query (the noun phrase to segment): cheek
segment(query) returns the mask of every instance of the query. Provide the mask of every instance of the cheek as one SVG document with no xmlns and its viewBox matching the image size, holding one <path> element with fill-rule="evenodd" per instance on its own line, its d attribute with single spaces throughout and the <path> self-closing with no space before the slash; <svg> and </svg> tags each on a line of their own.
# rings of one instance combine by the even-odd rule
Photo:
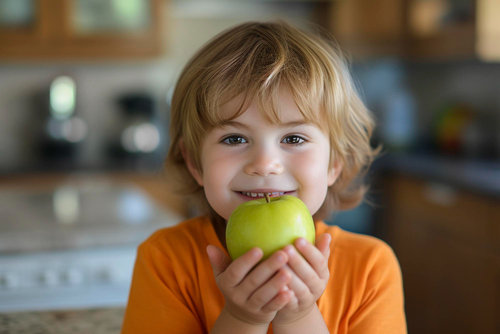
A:
<svg viewBox="0 0 500 334">
<path fill-rule="evenodd" d="M 298 158 L 295 162 L 296 174 L 302 190 L 300 195 L 313 216 L 317 212 L 323 203 L 326 197 L 328 189 L 328 171 L 329 155 L 328 151 L 321 150 L 319 151 L 311 152 Z"/>
<path fill-rule="evenodd" d="M 211 207 L 220 215 L 226 219 L 228 219 L 228 212 L 227 214 L 228 206 L 227 204 L 230 199 L 230 194 L 227 190 L 229 189 L 230 183 L 234 176 L 234 172 L 236 167 L 236 162 L 232 161 L 231 157 L 217 156 L 213 156 L 204 160 L 203 163 L 205 167 L 203 175 L 205 195 Z"/>
<path fill-rule="evenodd" d="M 215 191 L 225 186 L 230 175 L 233 164 L 229 160 L 222 157 L 214 157 L 204 161 L 204 165 L 206 168 L 204 171 L 203 177 L 206 190 Z"/>
<path fill-rule="evenodd" d="M 301 178 L 308 181 L 307 183 L 313 186 L 318 186 L 318 183 L 322 183 L 328 179 L 328 173 L 329 153 L 324 149 L 319 150 L 314 150 L 294 157 L 291 167 L 295 169 L 297 173 L 300 173 Z"/>
</svg>

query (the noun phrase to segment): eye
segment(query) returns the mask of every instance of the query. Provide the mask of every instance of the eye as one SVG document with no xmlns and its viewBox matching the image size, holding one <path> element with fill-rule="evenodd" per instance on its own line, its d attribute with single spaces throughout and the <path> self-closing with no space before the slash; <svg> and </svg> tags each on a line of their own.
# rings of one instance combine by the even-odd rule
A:
<svg viewBox="0 0 500 334">
<path fill-rule="evenodd" d="M 283 142 L 290 145 L 294 145 L 297 146 L 303 144 L 305 141 L 305 139 L 299 136 L 295 135 L 290 135 L 292 136 L 288 136 L 283 139 Z"/>
<path fill-rule="evenodd" d="M 236 146 L 234 145 L 242 144 L 247 142 L 246 139 L 238 135 L 232 135 L 223 139 L 222 142 L 231 146 Z"/>
</svg>

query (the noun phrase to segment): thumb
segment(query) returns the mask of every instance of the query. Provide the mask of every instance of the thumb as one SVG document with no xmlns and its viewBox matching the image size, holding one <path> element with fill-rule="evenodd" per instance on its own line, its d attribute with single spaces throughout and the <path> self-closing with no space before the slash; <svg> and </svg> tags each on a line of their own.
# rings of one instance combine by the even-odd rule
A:
<svg viewBox="0 0 500 334">
<path fill-rule="evenodd" d="M 231 263 L 231 259 L 219 248 L 215 246 L 211 245 L 208 245 L 206 249 L 208 256 L 214 272 L 214 274 L 216 277 L 226 270 L 226 269 L 229 265 Z"/>
</svg>

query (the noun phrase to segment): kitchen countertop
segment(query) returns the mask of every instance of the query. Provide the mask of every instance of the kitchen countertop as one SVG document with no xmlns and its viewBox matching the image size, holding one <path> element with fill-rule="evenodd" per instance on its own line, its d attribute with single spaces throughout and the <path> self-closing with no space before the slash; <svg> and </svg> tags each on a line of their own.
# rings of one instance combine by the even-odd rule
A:
<svg viewBox="0 0 500 334">
<path fill-rule="evenodd" d="M 99 173 L 94 172 L 64 173 L 44 173 L 0 175 L 0 263 L 0 312 L 25 312 L 0 317 L 0 333 L 24 333 L 16 329 L 3 331 L 4 328 L 19 328 L 14 326 L 31 326 L 40 330 L 27 330 L 26 334 L 51 333 L 37 323 L 68 325 L 81 322 L 82 331 L 70 330 L 53 331 L 59 333 L 119 333 L 120 321 L 108 322 L 108 318 L 119 312 L 110 310 L 42 313 L 35 310 L 60 309 L 64 310 L 112 307 L 124 307 L 129 290 L 130 282 L 137 246 L 158 229 L 171 226 L 185 219 L 186 205 L 182 198 L 175 196 L 165 182 L 162 173 Z M 84 328 L 94 324 L 99 325 L 99 331 Z"/>
<path fill-rule="evenodd" d="M 73 174 L 54 174 L 14 175 L 10 177 L 0 177 L 0 214 L 3 218 L 0 228 L 0 255 L 36 252 L 61 251 L 69 249 L 83 249 L 114 246 L 137 245 L 158 229 L 173 225 L 184 219 L 186 212 L 182 200 L 171 193 L 160 175 L 120 174 L 95 174 L 91 173 Z"/>
<path fill-rule="evenodd" d="M 53 311 L 22 312 L 8 313 L 0 313 L 0 334 L 9 334 L 13 333 L 18 334 L 90 334 L 120 334 L 125 308 L 103 308 L 101 309 L 67 310 Z"/>
<path fill-rule="evenodd" d="M 188 212 L 188 208 L 184 201 L 184 199 L 174 194 L 170 186 L 166 181 L 162 171 L 158 170 L 154 172 L 126 171 L 101 171 L 95 170 L 67 172 L 54 170 L 48 171 L 29 172 L 18 170 L 17 172 L 5 173 L 0 173 L 0 189 L 27 190 L 43 190 L 52 189 L 76 180 L 86 180 L 93 179 L 98 181 L 100 180 L 117 184 L 130 183 L 134 184 L 139 187 L 160 205 L 181 215 L 186 215 Z"/>
<path fill-rule="evenodd" d="M 54 324 L 54 328 L 80 322 L 82 330 L 62 330 L 55 333 L 106 333 L 119 332 L 119 321 L 109 322 L 108 318 L 117 312 L 109 310 L 42 313 L 36 310 L 64 310 L 112 307 L 124 307 L 128 295 L 137 246 L 158 229 L 174 225 L 185 218 L 186 205 L 182 198 L 174 196 L 160 173 L 86 173 L 43 173 L 0 175 L 0 304 L 0 313 L 9 312 L 13 315 L 0 317 L 0 333 L 25 333 L 15 329 L 3 331 L 4 328 L 19 328 L 14 326 L 32 326 L 38 330 L 28 329 L 26 333 L 52 333 L 37 323 Z M 92 326 L 99 326 L 99 331 L 94 330 Z"/>
<path fill-rule="evenodd" d="M 455 159 L 441 156 L 417 154 L 389 154 L 379 158 L 374 163 L 371 171 L 374 173 L 400 173 L 416 177 L 422 178 L 431 182 L 438 182 L 442 183 L 482 195 L 494 197 L 500 199 L 500 161 L 496 160 L 486 161 L 459 159 Z"/>
</svg>

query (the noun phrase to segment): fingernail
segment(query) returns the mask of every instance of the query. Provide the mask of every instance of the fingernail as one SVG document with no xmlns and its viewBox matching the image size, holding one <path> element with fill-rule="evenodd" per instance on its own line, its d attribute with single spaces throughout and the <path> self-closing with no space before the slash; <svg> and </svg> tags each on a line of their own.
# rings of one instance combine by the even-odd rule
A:
<svg viewBox="0 0 500 334">
<path fill-rule="evenodd" d="M 290 245 L 287 245 L 284 249 L 287 254 L 291 256 L 294 254 L 294 247 Z"/>
<path fill-rule="evenodd" d="M 282 281 L 286 281 L 288 278 L 288 274 L 284 273 L 280 273 L 279 275 L 279 279 Z"/>
<path fill-rule="evenodd" d="M 206 251 L 209 258 L 210 262 L 213 262 L 213 256 L 214 258 L 213 251 L 209 246 L 208 247 L 207 245 Z"/>
<path fill-rule="evenodd" d="M 284 262 L 285 260 L 284 256 L 282 254 L 278 253 L 276 256 L 276 260 L 279 262 Z"/>
<path fill-rule="evenodd" d="M 297 240 L 297 244 L 300 246 L 304 246 L 306 244 L 306 240 L 303 238 L 298 238 Z"/>
<path fill-rule="evenodd" d="M 252 251 L 252 256 L 257 258 L 258 257 L 262 256 L 261 255 L 261 250 L 258 248 L 254 248 Z"/>
</svg>

